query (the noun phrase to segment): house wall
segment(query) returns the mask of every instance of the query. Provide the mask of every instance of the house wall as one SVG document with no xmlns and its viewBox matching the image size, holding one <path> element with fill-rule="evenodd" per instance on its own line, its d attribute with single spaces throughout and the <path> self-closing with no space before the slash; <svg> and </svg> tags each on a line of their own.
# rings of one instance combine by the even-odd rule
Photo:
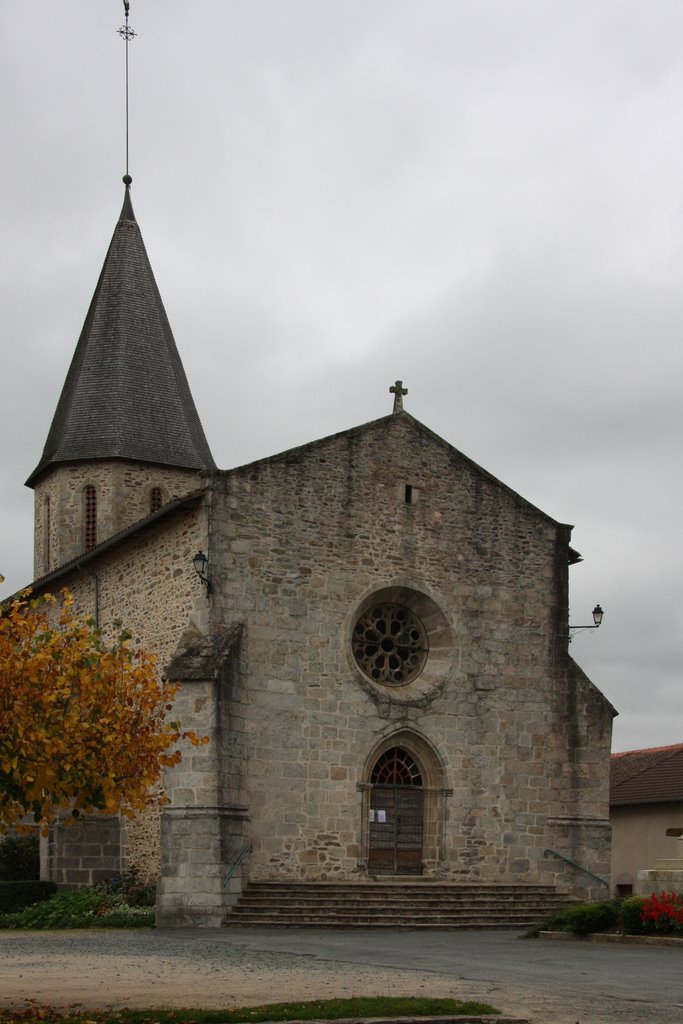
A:
<svg viewBox="0 0 683 1024">
<path fill-rule="evenodd" d="M 666 835 L 667 829 L 683 827 L 683 802 L 640 805 L 613 806 L 610 811 L 612 826 L 612 881 L 615 891 L 618 885 L 632 885 L 635 891 L 639 871 L 653 869 L 659 860 L 674 860 L 683 857 L 683 841 Z"/>
<path fill-rule="evenodd" d="M 367 789 L 372 765 L 381 750 L 397 742 L 412 751 L 429 780 L 425 874 L 454 880 L 556 882 L 584 895 L 591 880 L 544 851 L 554 849 L 602 877 L 610 872 L 607 791 L 612 709 L 566 654 L 568 527 L 555 523 L 403 414 L 215 478 L 211 509 L 210 548 L 215 591 L 212 606 L 214 628 L 244 621 L 242 653 L 245 715 L 234 738 L 248 749 L 248 771 L 222 799 L 249 808 L 242 838 L 254 845 L 247 872 L 252 879 L 353 879 L 367 875 Z M 393 688 L 371 682 L 356 665 L 350 645 L 358 613 L 378 598 L 410 604 L 428 628 L 431 654 L 416 681 Z"/>
</svg>

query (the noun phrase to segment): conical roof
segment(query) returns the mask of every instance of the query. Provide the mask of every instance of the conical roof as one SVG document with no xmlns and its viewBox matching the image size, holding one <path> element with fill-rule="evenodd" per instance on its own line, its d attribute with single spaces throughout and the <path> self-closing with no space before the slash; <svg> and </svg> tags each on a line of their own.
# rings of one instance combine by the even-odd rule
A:
<svg viewBox="0 0 683 1024">
<path fill-rule="evenodd" d="M 55 463 L 87 460 L 118 459 L 200 470 L 215 467 L 196 409 L 133 210 L 128 184 L 123 205 L 49 431 L 41 460 L 26 483 L 31 487 L 45 470 Z"/>
</svg>

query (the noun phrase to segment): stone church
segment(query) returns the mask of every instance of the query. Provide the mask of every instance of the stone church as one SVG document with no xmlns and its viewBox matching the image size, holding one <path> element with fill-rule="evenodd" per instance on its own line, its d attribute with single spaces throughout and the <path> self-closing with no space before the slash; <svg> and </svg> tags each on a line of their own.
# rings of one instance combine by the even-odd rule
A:
<svg viewBox="0 0 683 1024">
<path fill-rule="evenodd" d="M 543 883 L 586 896 L 593 876 L 609 877 L 608 775 L 613 708 L 568 655 L 568 569 L 581 558 L 571 545 L 571 528 L 550 518 L 409 415 L 400 380 L 384 395 L 389 415 L 249 465 L 222 471 L 214 465 L 134 214 L 128 181 L 122 207 L 40 460 L 26 483 L 35 490 L 35 590 L 72 589 L 80 612 L 94 616 L 103 629 L 119 618 L 182 686 L 178 703 L 183 725 L 210 735 L 210 745 L 186 750 L 182 763 L 165 774 L 168 804 L 133 825 L 96 817 L 68 831 L 56 826 L 44 855 L 44 871 L 61 884 L 85 884 L 132 863 L 159 877 L 158 920 L 165 925 L 219 925 L 248 882 L 263 880 L 361 882 L 376 878 L 413 877 L 433 882 Z"/>
</svg>

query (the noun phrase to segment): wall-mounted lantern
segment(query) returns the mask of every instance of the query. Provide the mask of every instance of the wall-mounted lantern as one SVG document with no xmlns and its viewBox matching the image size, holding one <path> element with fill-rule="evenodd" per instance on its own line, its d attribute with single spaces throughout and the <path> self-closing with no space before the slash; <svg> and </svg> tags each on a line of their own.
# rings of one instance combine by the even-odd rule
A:
<svg viewBox="0 0 683 1024">
<path fill-rule="evenodd" d="M 575 626 L 569 625 L 569 642 L 571 642 L 572 636 L 572 631 L 577 631 L 590 630 L 599 628 L 603 620 L 604 612 L 600 605 L 597 603 L 592 613 L 593 619 L 593 625 L 577 625 Z"/>
<path fill-rule="evenodd" d="M 211 585 L 207 570 L 208 562 L 208 557 L 200 549 L 193 559 L 193 566 L 195 571 L 202 583 L 206 587 L 207 597 L 211 592 Z"/>
</svg>

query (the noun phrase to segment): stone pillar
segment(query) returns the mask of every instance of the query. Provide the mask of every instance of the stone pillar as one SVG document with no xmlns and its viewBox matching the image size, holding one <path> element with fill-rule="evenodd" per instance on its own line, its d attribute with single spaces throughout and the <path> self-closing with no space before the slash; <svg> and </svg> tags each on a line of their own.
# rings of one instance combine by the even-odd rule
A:
<svg viewBox="0 0 683 1024">
<path fill-rule="evenodd" d="M 166 675 L 182 685 L 174 709 L 182 723 L 210 739 L 208 745 L 194 746 L 185 741 L 182 748 L 183 761 L 165 772 L 165 790 L 169 800 L 161 816 L 161 871 L 158 891 L 156 921 L 158 927 L 220 927 L 228 907 L 237 900 L 241 891 L 241 871 L 235 865 L 248 846 L 247 810 L 240 802 L 243 758 L 240 707 L 239 650 L 240 630 L 236 628 L 207 637 L 191 630 L 184 635 Z"/>
<path fill-rule="evenodd" d="M 161 875 L 158 892 L 156 922 L 158 927 L 221 927 L 230 905 L 238 899 L 241 891 L 240 874 L 227 878 L 240 853 L 240 845 L 244 843 L 243 829 L 246 816 L 242 808 L 208 807 L 170 807 L 163 812 L 161 822 Z"/>
</svg>

